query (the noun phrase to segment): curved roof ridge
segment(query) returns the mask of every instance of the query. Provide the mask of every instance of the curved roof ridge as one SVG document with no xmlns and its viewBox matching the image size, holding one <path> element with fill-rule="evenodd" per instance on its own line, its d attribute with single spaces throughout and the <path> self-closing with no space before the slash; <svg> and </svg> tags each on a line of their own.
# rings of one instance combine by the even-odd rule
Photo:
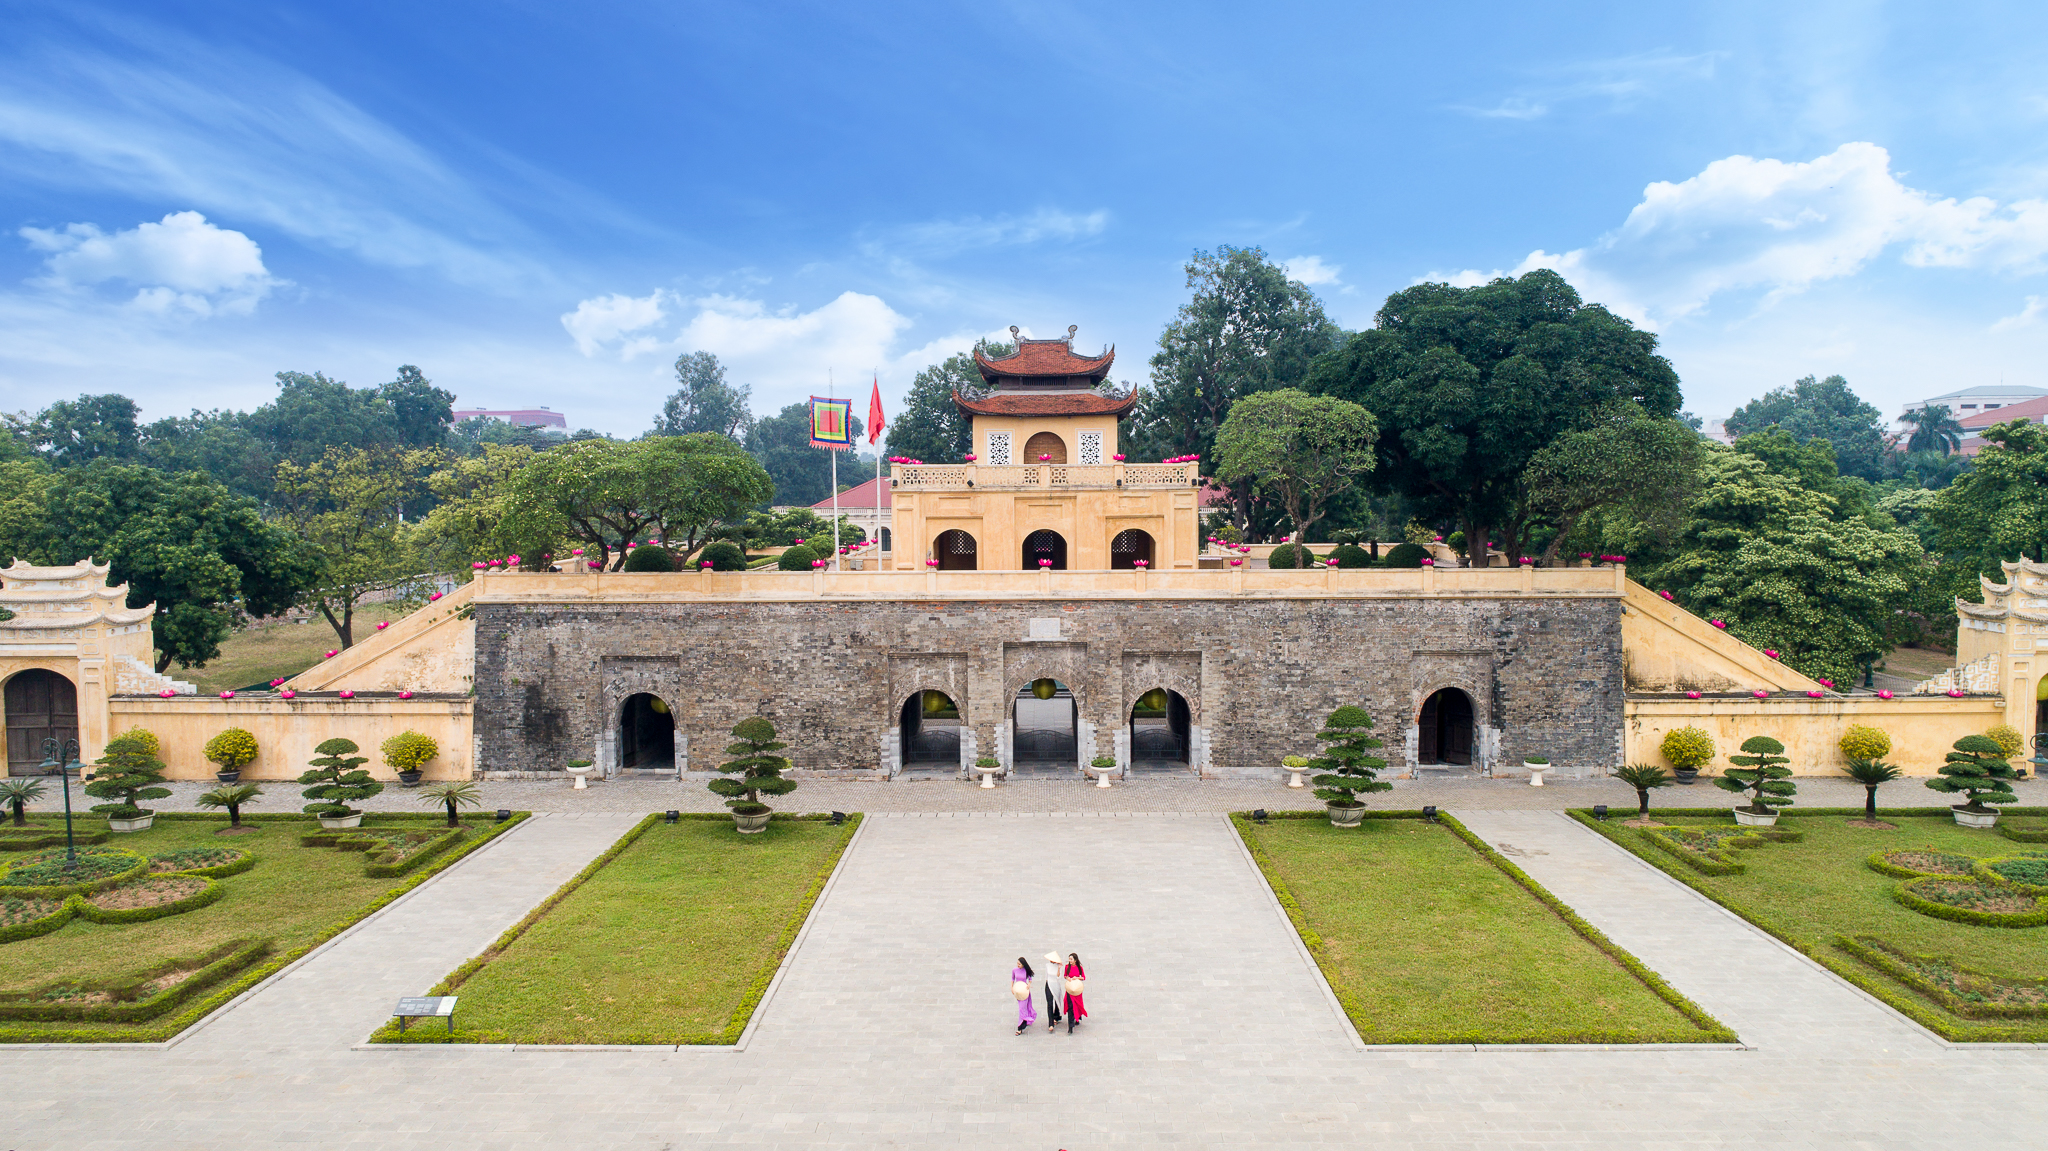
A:
<svg viewBox="0 0 2048 1151">
<path fill-rule="evenodd" d="M 1010 355 L 991 359 L 977 346 L 973 351 L 973 359 L 984 378 L 991 381 L 1002 376 L 1019 377 L 1106 376 L 1115 358 L 1115 346 L 1109 344 L 1101 354 L 1091 357 L 1075 353 L 1071 347 L 1078 325 L 1070 325 L 1064 338 L 1036 339 L 1021 336 L 1019 327 L 1012 325 L 1009 329 L 1016 348 Z"/>
</svg>

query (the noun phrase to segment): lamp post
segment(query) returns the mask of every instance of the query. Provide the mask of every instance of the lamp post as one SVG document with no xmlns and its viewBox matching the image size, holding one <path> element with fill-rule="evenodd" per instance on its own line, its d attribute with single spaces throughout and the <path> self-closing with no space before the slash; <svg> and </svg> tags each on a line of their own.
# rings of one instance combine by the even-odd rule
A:
<svg viewBox="0 0 2048 1151">
<path fill-rule="evenodd" d="M 2044 772 L 2048 772 L 2048 731 L 2034 736 L 2033 741 L 2035 753 L 2030 762 L 2034 769 L 2034 775 L 2038 778 L 2044 778 Z"/>
<path fill-rule="evenodd" d="M 78 759 L 79 743 L 75 738 L 66 740 L 61 744 L 54 736 L 43 740 L 41 748 L 45 755 L 44 761 L 39 765 L 45 773 L 57 773 L 61 776 L 64 799 L 66 828 L 67 867 L 76 863 L 76 855 L 72 811 L 69 790 L 70 772 L 83 768 Z"/>
</svg>

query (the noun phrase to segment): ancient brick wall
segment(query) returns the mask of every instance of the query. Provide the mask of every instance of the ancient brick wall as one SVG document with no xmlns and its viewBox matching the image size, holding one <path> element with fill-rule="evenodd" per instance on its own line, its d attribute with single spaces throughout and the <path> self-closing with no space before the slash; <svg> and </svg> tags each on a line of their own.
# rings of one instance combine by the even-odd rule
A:
<svg viewBox="0 0 2048 1151">
<path fill-rule="evenodd" d="M 475 724 L 480 768 L 511 771 L 557 770 L 571 758 L 599 759 L 629 695 L 649 691 L 668 703 L 692 771 L 715 766 L 733 724 L 755 713 L 774 721 L 800 770 L 890 769 L 900 710 L 911 692 L 936 688 L 955 698 L 977 749 L 995 749 L 1015 692 L 1042 675 L 1067 683 L 1077 700 L 1083 740 L 1079 758 L 1109 753 L 1137 698 L 1157 686 L 1184 696 L 1214 775 L 1271 775 L 1283 755 L 1313 752 L 1312 734 L 1335 706 L 1354 703 L 1369 710 L 1398 772 L 1415 757 L 1415 718 L 1432 691 L 1457 686 L 1473 699 L 1478 757 L 1506 773 L 1526 755 L 1545 754 L 1567 774 L 1613 766 L 1619 754 L 1623 715 L 1620 603 L 1614 598 L 1463 598 L 785 602 L 481 604 L 476 613 Z"/>
</svg>

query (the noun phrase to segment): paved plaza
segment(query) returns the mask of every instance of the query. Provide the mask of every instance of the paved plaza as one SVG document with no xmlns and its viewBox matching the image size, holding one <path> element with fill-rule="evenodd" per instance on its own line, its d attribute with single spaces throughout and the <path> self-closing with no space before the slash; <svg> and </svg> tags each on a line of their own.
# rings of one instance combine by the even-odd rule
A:
<svg viewBox="0 0 2048 1151">
<path fill-rule="evenodd" d="M 560 795 L 552 807 L 167 1047 L 1 1049 L 0 1146 L 24 1149 L 342 1146 L 482 1148 L 741 1147 L 1081 1148 L 1152 1144 L 1194 1147 L 2036 1147 L 2048 1116 L 2048 1050 L 1950 1047 L 1555 811 L 1507 806 L 1536 791 L 1557 805 L 1592 801 L 1562 789 L 1493 784 L 1463 788 L 1468 807 L 1418 786 L 1375 798 L 1405 807 L 1435 799 L 1740 1035 L 1745 1049 L 1360 1049 L 1226 822 L 1199 803 L 1149 813 L 1085 808 L 1101 796 L 1147 803 L 1141 785 L 1101 792 L 1074 784 L 982 790 L 964 784 L 832 785 L 876 798 L 930 794 L 965 801 L 1003 795 L 1014 810 L 880 813 L 865 821 L 741 1051 L 362 1046 L 398 995 L 422 992 L 622 834 L 632 817 L 601 810 L 637 784 Z M 1006 978 L 1015 956 L 1078 949 L 1089 967 L 1091 1019 L 1077 1033 L 1015 1035 Z M 1192 784 L 1215 807 L 1304 806 L 1299 791 Z"/>
</svg>

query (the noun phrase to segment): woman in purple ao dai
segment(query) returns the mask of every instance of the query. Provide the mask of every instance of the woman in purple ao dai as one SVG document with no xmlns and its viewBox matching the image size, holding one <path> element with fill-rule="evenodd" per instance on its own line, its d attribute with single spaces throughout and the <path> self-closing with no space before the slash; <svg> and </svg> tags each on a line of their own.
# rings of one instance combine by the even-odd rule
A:
<svg viewBox="0 0 2048 1151">
<path fill-rule="evenodd" d="M 1012 973 L 1012 993 L 1017 1002 L 1018 1016 L 1016 1034 L 1021 1035 L 1033 1023 L 1037 1021 L 1032 984 L 1034 973 L 1027 960 L 1020 956 Z"/>
</svg>

